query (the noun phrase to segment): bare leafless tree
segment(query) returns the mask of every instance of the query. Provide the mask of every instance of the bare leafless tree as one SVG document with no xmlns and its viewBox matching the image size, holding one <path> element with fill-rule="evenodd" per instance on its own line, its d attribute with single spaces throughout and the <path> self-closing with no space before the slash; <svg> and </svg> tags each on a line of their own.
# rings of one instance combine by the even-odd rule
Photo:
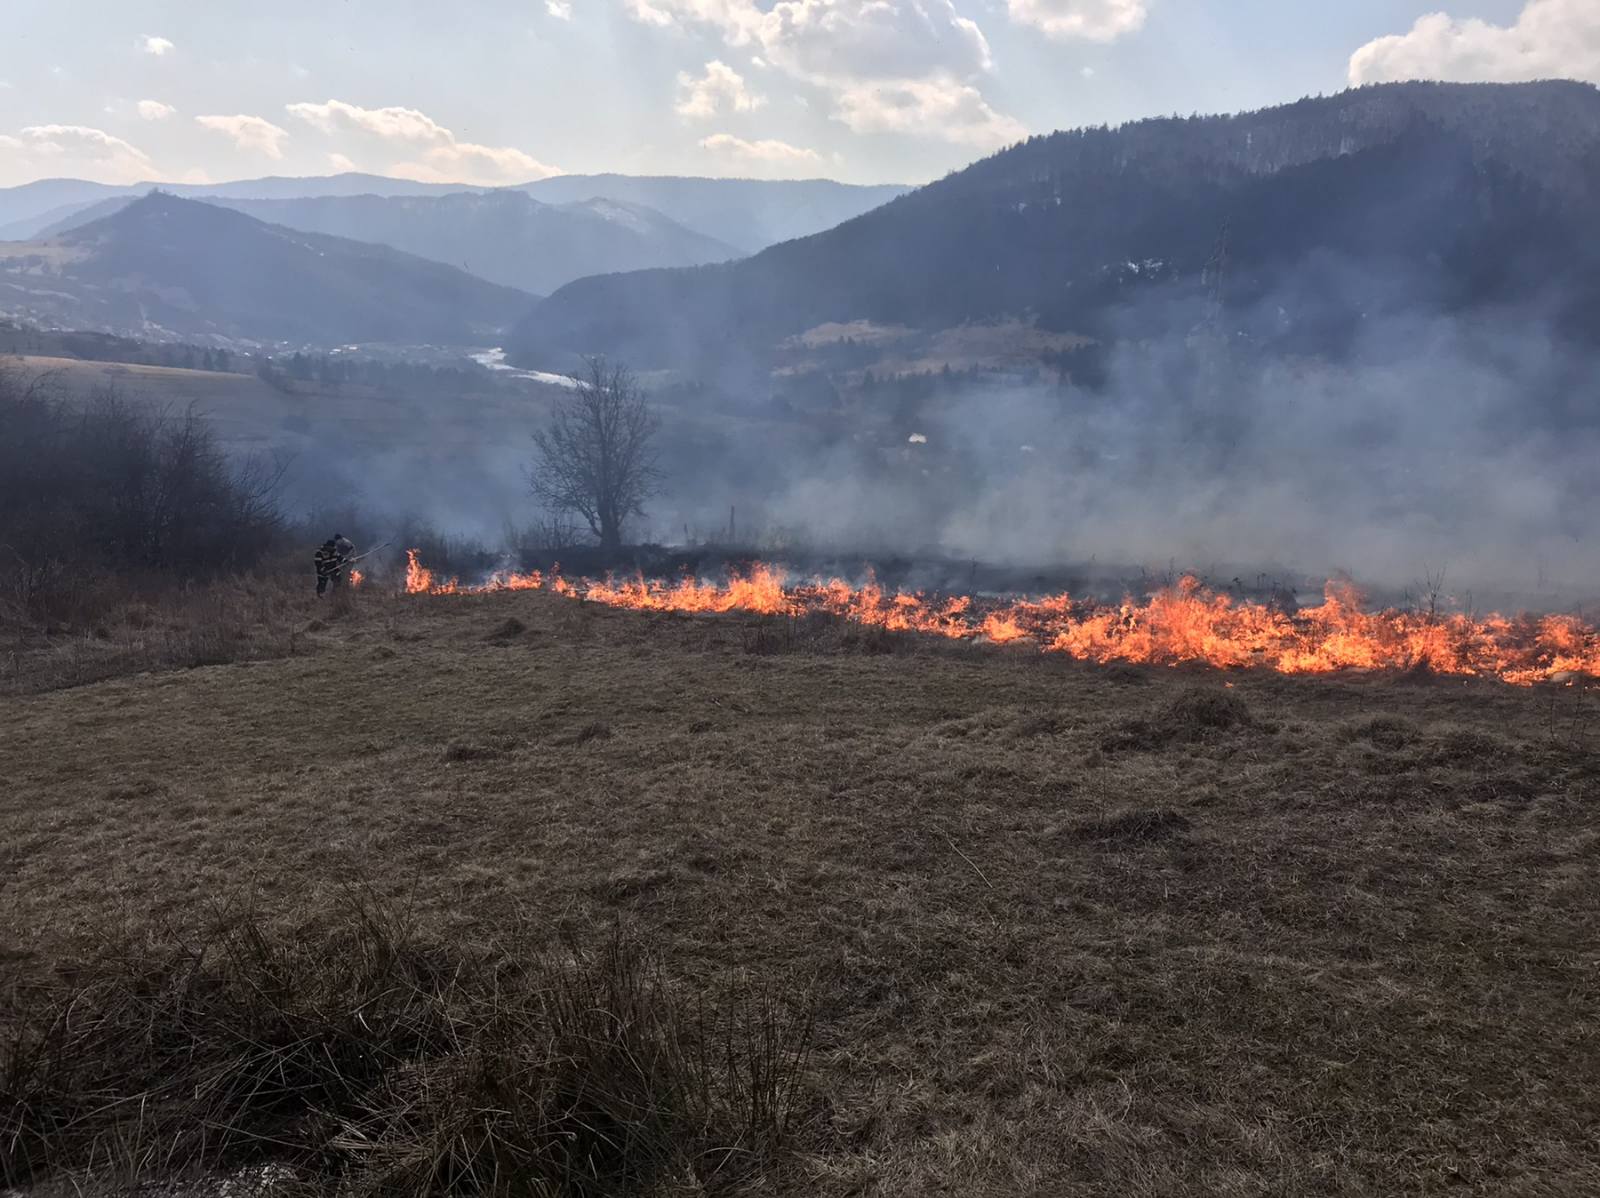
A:
<svg viewBox="0 0 1600 1198">
<path fill-rule="evenodd" d="M 575 389 L 557 401 L 549 426 L 534 435 L 537 454 L 529 477 L 534 495 L 555 515 L 569 513 L 584 520 L 604 551 L 615 551 L 621 547 L 624 520 L 642 514 L 644 502 L 654 494 L 659 482 L 654 441 L 659 422 L 645 402 L 635 377 L 625 365 L 609 363 L 602 358 L 591 358 Z"/>
</svg>

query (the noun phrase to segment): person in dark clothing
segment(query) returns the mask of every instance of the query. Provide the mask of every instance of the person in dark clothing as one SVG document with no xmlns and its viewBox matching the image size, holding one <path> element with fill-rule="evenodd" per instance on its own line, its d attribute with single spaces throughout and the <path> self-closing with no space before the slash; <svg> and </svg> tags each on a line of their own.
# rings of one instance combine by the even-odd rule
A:
<svg viewBox="0 0 1600 1198">
<path fill-rule="evenodd" d="M 345 555 L 340 552 L 335 539 L 330 538 L 313 554 L 317 580 L 316 593 L 320 597 L 324 594 L 330 585 L 336 590 L 341 586 L 345 564 Z"/>
</svg>

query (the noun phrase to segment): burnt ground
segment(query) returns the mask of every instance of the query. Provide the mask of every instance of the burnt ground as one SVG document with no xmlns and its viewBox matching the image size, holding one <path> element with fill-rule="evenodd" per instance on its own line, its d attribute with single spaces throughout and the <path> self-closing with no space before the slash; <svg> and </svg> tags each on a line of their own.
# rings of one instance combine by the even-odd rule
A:
<svg viewBox="0 0 1600 1198">
<path fill-rule="evenodd" d="M 187 926 L 221 901 L 247 901 L 287 922 L 310 919 L 352 883 L 404 906 L 444 940 L 489 945 L 512 923 L 557 935 L 602 935 L 622 924 L 687 988 L 743 978 L 819 998 L 806 1119 L 791 1157 L 750 1191 L 794 1195 L 1600 1193 L 1600 754 L 1600 695 L 1419 678 L 1303 678 L 1081 665 L 1031 652 L 928 643 L 810 623 L 642 615 L 517 594 L 409 599 L 371 595 L 335 620 L 306 606 L 292 657 L 122 678 L 0 702 L 0 969 L 45 970 L 117 933 Z"/>
</svg>

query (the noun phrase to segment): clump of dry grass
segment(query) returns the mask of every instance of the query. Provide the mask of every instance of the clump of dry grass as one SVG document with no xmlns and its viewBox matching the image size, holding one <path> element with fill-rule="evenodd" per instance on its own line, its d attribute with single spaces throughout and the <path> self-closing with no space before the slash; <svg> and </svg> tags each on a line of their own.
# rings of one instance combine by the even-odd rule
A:
<svg viewBox="0 0 1600 1198">
<path fill-rule="evenodd" d="M 444 759 L 448 762 L 465 762 L 494 760 L 509 756 L 518 746 L 517 738 L 504 735 L 495 735 L 480 739 L 460 738 L 447 745 L 444 752 Z"/>
<path fill-rule="evenodd" d="M 496 643 L 503 643 L 514 639 L 526 631 L 526 625 L 520 620 L 513 616 L 505 619 L 485 636 L 485 640 Z"/>
<path fill-rule="evenodd" d="M 844 617 L 825 612 L 809 612 L 803 615 L 759 617 L 744 624 L 741 635 L 744 652 L 755 655 L 806 654 L 887 655 L 925 651 L 932 642 L 924 635 L 890 630 L 878 625 L 864 625 Z"/>
<path fill-rule="evenodd" d="M 1104 813 L 1084 818 L 1070 828 L 1070 839 L 1082 842 L 1136 843 L 1163 839 L 1188 830 L 1192 825 L 1187 818 L 1172 810 L 1135 808 Z"/>
<path fill-rule="evenodd" d="M 602 740 L 612 738 L 612 729 L 607 723 L 600 721 L 591 721 L 569 733 L 554 738 L 553 744 L 563 746 L 579 746 L 594 740 Z"/>
<path fill-rule="evenodd" d="M 1121 749 L 1155 751 L 1175 745 L 1213 740 L 1221 735 L 1258 726 L 1259 722 L 1245 699 L 1229 690 L 1197 686 L 1184 689 L 1160 703 L 1146 716 L 1125 721 L 1106 734 L 1102 746 L 1108 750 Z"/>
<path fill-rule="evenodd" d="M 1370 716 L 1348 723 L 1339 730 L 1339 738 L 1347 742 L 1365 741 L 1378 748 L 1393 750 L 1401 749 L 1416 743 L 1422 739 L 1423 731 L 1415 721 L 1406 716 L 1392 713 L 1384 713 Z"/>
<path fill-rule="evenodd" d="M 314 1185 L 352 1194 L 525 1193 L 586 1195 L 651 1192 L 667 1184 L 711 1188 L 757 1173 L 778 1157 L 796 1125 L 811 1038 L 811 1008 L 770 994 L 724 995 L 720 1003 L 684 999 L 630 939 L 618 933 L 597 948 L 543 951 L 509 940 L 476 952 L 425 941 L 393 910 L 358 901 L 315 931 L 276 928 L 255 915 L 220 922 L 196 938 L 127 946 L 11 987 L 0 1010 L 0 1181 L 15 1187 L 65 1172 L 141 1179 L 278 1161 Z"/>
</svg>

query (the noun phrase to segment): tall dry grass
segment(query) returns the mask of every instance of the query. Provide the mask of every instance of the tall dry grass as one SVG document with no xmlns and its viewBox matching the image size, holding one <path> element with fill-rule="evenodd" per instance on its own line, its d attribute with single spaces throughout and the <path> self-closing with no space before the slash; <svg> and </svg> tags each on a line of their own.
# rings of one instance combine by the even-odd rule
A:
<svg viewBox="0 0 1600 1198">
<path fill-rule="evenodd" d="M 519 933 L 474 949 L 428 941 L 395 909 L 355 898 L 319 928 L 283 928 L 253 913 L 218 920 L 195 936 L 122 946 L 11 985 L 0 1002 L 0 1185 L 21 1186 L 58 1176 L 133 1182 L 275 1162 L 309 1185 L 352 1194 L 509 1193 L 564 1195 L 719 1191 L 778 1163 L 799 1119 L 813 1023 L 810 1002 L 736 986 L 714 996 L 686 994 L 668 982 L 635 941 L 620 932 L 596 946 L 539 947 Z"/>
<path fill-rule="evenodd" d="M 185 582 L 168 578 L 106 577 L 85 584 L 84 596 L 73 606 L 74 619 L 43 623 L 30 619 L 20 608 L 0 602 L 0 694 L 31 694 L 77 686 L 136 673 L 280 658 L 305 650 L 308 611 L 325 620 L 349 617 L 367 597 L 341 593 L 312 610 L 310 572 L 285 563 L 282 567 L 206 581 Z M 369 605 L 383 598 L 375 591 Z"/>
</svg>

